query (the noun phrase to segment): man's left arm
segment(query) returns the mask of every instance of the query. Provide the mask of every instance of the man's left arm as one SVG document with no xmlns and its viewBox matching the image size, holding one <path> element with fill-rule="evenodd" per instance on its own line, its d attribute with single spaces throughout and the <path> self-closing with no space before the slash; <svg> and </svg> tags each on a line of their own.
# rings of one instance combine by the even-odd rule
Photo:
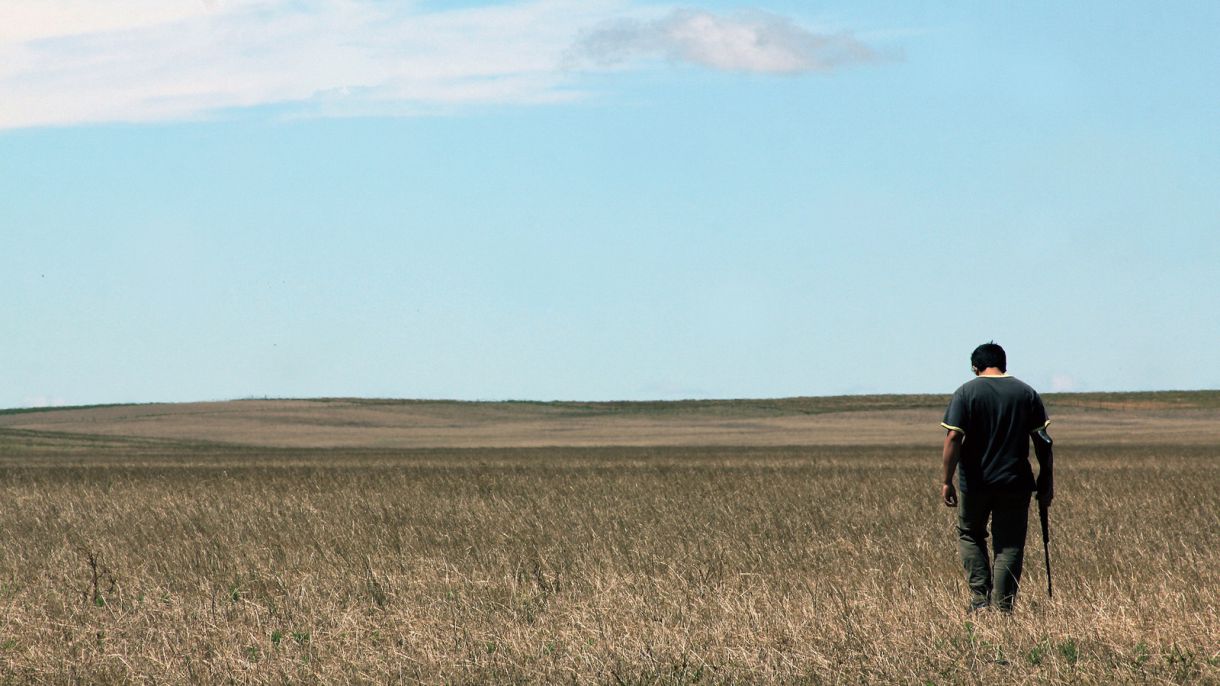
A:
<svg viewBox="0 0 1220 686">
<path fill-rule="evenodd" d="M 958 498 L 954 483 L 954 475 L 959 464 L 964 440 L 969 422 L 968 404 L 964 400 L 962 388 L 959 388 L 953 395 L 947 408 L 941 426 L 947 431 L 944 443 L 942 457 L 943 476 L 942 487 L 942 500 L 947 507 L 957 507 Z"/>
<path fill-rule="evenodd" d="M 957 507 L 958 499 L 954 483 L 954 475 L 960 460 L 963 438 L 963 434 L 957 430 L 949 429 L 945 438 L 942 457 L 943 472 L 942 499 L 946 507 Z"/>
</svg>

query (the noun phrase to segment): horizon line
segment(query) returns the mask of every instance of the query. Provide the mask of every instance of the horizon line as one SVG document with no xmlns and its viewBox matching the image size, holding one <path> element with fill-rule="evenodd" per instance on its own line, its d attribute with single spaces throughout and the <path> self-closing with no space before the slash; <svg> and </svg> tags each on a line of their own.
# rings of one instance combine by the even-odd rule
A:
<svg viewBox="0 0 1220 686">
<path fill-rule="evenodd" d="M 71 405 L 21 406 L 0 408 L 0 415 L 158 405 L 216 404 L 248 402 L 340 402 L 344 401 L 402 403 L 499 404 L 556 404 L 617 405 L 750 402 L 755 401 L 786 401 L 808 399 L 862 398 L 893 398 L 948 397 L 950 392 L 889 393 L 853 393 L 818 395 L 658 399 L 605 400 L 557 399 L 542 400 L 513 398 L 490 399 L 424 398 L 373 396 L 321 396 L 307 397 L 247 396 L 235 398 L 176 401 L 144 401 L 91 403 Z M 1038 393 L 1044 397 L 1125 395 L 1130 396 L 1166 394 L 1197 394 L 1220 393 L 1220 389 L 1197 388 L 1189 389 L 1079 391 L 1058 391 Z"/>
</svg>

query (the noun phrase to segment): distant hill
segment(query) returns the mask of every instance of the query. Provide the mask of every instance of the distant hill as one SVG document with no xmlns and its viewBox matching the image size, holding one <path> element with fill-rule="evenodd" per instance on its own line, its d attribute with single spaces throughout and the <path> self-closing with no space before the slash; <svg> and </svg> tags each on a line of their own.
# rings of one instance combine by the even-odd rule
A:
<svg viewBox="0 0 1220 686">
<path fill-rule="evenodd" d="M 120 442 L 307 448 L 377 448 L 585 446 L 604 445 L 893 445 L 926 444 L 934 451 L 940 438 L 939 423 L 948 395 L 875 395 L 757 399 L 618 402 L 481 402 L 343 398 L 263 400 L 169 404 L 148 404 L 0 410 L 0 448 L 15 441 L 110 445 Z M 1193 444 L 1220 443 L 1220 391 L 1170 391 L 1166 392 L 1045 394 L 1057 440 L 1115 443 L 1169 441 Z"/>
</svg>

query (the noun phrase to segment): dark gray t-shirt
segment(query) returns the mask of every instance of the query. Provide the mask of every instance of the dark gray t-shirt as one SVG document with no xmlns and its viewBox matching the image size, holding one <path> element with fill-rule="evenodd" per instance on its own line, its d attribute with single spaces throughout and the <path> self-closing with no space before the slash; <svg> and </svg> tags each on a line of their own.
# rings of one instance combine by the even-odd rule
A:
<svg viewBox="0 0 1220 686">
<path fill-rule="evenodd" d="M 1030 434 L 1050 423 L 1040 396 L 1033 388 L 1013 376 L 980 376 L 964 384 L 954 392 L 941 426 L 964 434 L 958 479 L 960 491 L 994 491 L 1013 492 L 1034 490 L 1035 484 L 1029 458 Z"/>
</svg>

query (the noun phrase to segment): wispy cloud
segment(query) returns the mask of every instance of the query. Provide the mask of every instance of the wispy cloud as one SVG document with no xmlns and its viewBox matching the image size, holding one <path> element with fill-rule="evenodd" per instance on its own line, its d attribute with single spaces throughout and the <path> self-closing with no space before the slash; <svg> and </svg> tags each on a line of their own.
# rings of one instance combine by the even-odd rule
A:
<svg viewBox="0 0 1220 686">
<path fill-rule="evenodd" d="M 1077 379 L 1071 375 L 1060 373 L 1052 374 L 1051 381 L 1051 391 L 1056 392 L 1071 392 L 1077 390 L 1079 386 Z"/>
<path fill-rule="evenodd" d="M 23 397 L 19 406 L 25 408 L 37 408 L 58 407 L 66 405 L 66 401 L 62 398 L 57 396 L 41 395 L 28 395 Z"/>
<path fill-rule="evenodd" d="M 573 49 L 572 57 L 605 65 L 616 64 L 639 58 L 663 58 L 720 70 L 769 73 L 797 73 L 829 70 L 843 65 L 874 61 L 877 57 L 875 51 L 848 33 L 817 32 L 800 26 L 788 18 L 763 12 L 752 12 L 729 16 L 720 16 L 706 11 L 679 9 L 657 20 L 619 19 L 607 21 L 585 34 Z"/>
<path fill-rule="evenodd" d="M 411 4 L 345 0 L 217 0 L 211 5 L 195 0 L 190 11 L 164 12 L 154 3 L 139 0 L 99 3 L 94 0 L 56 0 L 55 6 L 67 16 L 77 7 L 83 13 L 56 33 L 56 13 L 5 9 L 0 26 L 9 26 L 0 43 L 0 128 L 105 121 L 150 121 L 196 118 L 223 109 L 283 103 L 331 114 L 393 112 L 409 105 L 432 106 L 460 103 L 546 102 L 566 97 L 567 76 L 555 65 L 580 28 L 614 13 L 620 3 L 597 0 L 547 0 L 442 12 L 426 12 Z M 91 10 L 97 3 L 111 7 L 109 15 Z M 10 27 L 28 26 L 25 36 Z"/>
<path fill-rule="evenodd" d="M 847 34 L 815 34 L 779 16 L 758 14 L 723 17 L 700 11 L 676 11 L 659 20 L 623 19 L 644 12 L 625 0 L 532 0 L 436 12 L 419 3 L 358 0 L 42 0 L 0 4 L 0 129 L 99 122 L 136 122 L 192 119 L 211 116 L 220 111 L 267 105 L 285 105 L 300 113 L 333 116 L 395 114 L 466 104 L 543 103 L 577 99 L 580 71 L 656 54 L 717 69 L 783 72 L 816 70 L 871 58 L 872 51 Z"/>
<path fill-rule="evenodd" d="M 172 22 L 202 15 L 217 9 L 219 0 L 208 2 L 201 0 L 170 1 L 162 0 L 123 0 L 119 2 L 100 0 L 37 0 L 33 1 L 13 1 L 0 4 L 0 43 L 26 41 L 44 38 L 124 30 Z M 229 5 L 238 4 L 233 0 L 226 0 Z M 252 4 L 252 0 L 245 0 L 244 4 Z"/>
</svg>

